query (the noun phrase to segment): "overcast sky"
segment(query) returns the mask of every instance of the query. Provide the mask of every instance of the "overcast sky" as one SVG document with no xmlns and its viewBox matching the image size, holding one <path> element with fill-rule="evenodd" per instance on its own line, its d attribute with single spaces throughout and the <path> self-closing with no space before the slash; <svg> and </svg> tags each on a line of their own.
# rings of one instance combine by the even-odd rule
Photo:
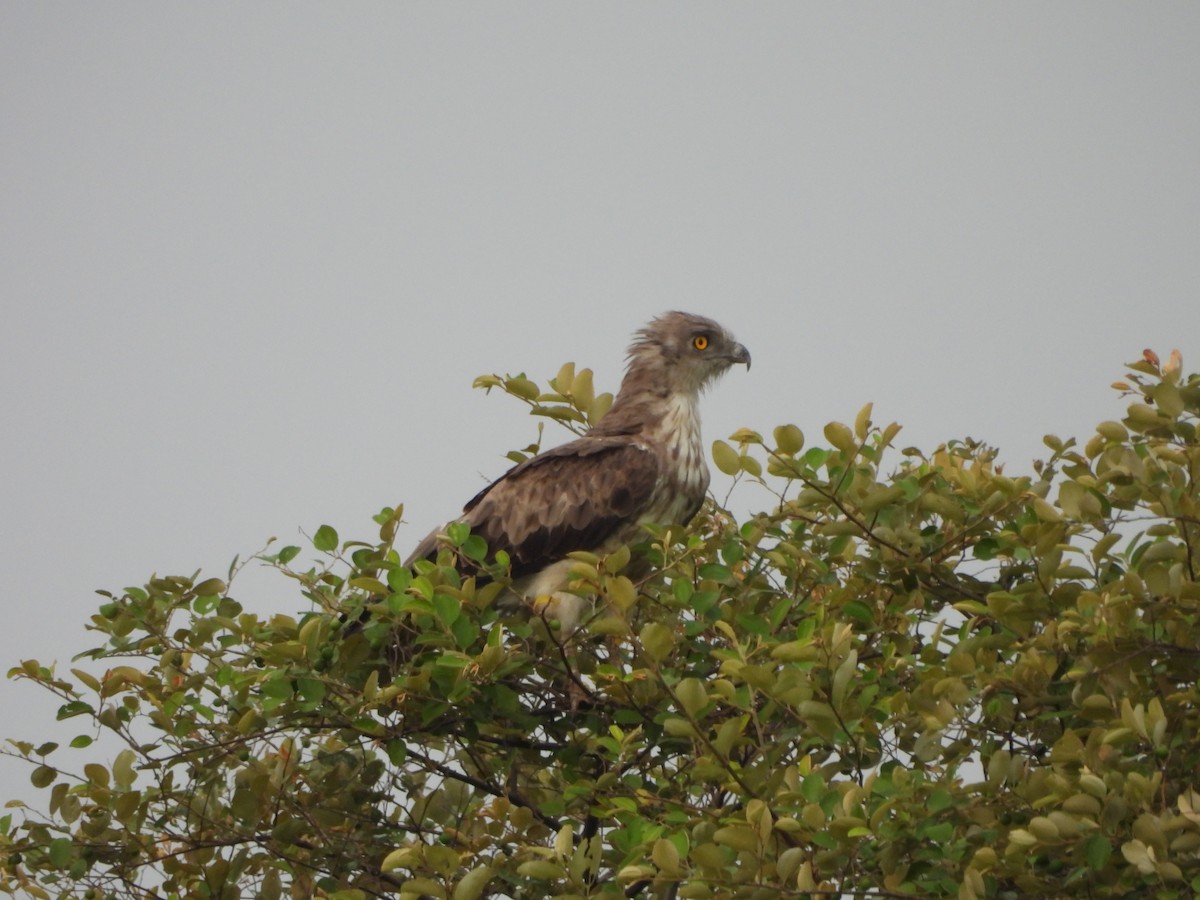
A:
<svg viewBox="0 0 1200 900">
<path fill-rule="evenodd" d="M 1124 407 L 1109 385 L 1144 348 L 1180 348 L 1191 371 L 1200 352 L 1200 4 L 974 4 L 83 4 L 7 3 L 0 7 L 0 346 L 4 608 L 0 669 L 30 657 L 61 665 L 98 640 L 83 629 L 102 589 L 142 583 L 151 573 L 223 575 L 231 559 L 329 522 L 345 537 L 372 538 L 378 508 L 404 501 L 409 524 L 397 542 L 402 552 L 507 466 L 503 454 L 536 435 L 517 403 L 470 389 L 478 373 L 523 371 L 544 380 L 568 360 L 594 367 L 599 388 L 615 389 L 631 331 L 662 310 L 680 308 L 716 317 L 753 351 L 753 371 L 733 370 L 704 401 L 706 439 L 792 421 L 817 441 L 823 425 L 874 401 L 876 421 L 903 423 L 902 443 L 926 448 L 967 434 L 999 446 L 1010 474 L 1026 474 L 1047 430 L 1080 437 Z M 54 702 L 26 684 L 0 682 L 1 737 L 72 736 L 53 727 Z M 281 579 L 247 568 L 232 593 L 255 611 L 300 612 L 304 601 Z M 0 796 L 34 797 L 26 768 L 0 759 Z M 741 507 L 767 502 L 746 492 Z"/>
</svg>

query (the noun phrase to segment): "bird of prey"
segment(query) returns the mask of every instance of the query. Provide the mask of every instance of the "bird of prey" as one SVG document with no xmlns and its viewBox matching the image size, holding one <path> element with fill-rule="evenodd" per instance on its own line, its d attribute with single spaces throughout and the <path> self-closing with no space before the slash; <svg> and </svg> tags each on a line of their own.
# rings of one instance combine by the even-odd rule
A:
<svg viewBox="0 0 1200 900">
<path fill-rule="evenodd" d="M 616 398 L 604 417 L 580 438 L 541 453 L 512 468 L 469 501 L 458 519 L 486 541 L 489 557 L 505 550 L 511 563 L 512 592 L 525 602 L 553 613 L 565 634 L 573 629 L 583 608 L 582 599 L 566 591 L 570 562 L 566 555 L 576 550 L 604 554 L 638 540 L 643 524 L 686 524 L 700 508 L 710 480 L 701 436 L 698 403 L 702 391 L 736 362 L 750 366 L 750 353 L 717 323 L 707 318 L 677 311 L 658 316 L 638 332 L 629 350 L 627 369 Z M 426 536 L 404 564 L 435 557 L 449 523 Z"/>
</svg>

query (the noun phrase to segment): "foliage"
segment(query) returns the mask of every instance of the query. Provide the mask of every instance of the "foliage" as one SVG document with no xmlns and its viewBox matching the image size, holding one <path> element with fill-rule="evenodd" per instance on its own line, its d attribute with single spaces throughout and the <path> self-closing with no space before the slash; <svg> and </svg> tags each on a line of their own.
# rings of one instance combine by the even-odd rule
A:
<svg viewBox="0 0 1200 900">
<path fill-rule="evenodd" d="M 1200 378 L 1147 354 L 1118 388 L 1133 399 L 1123 422 L 1103 422 L 1084 447 L 1048 436 L 1052 456 L 1026 476 L 1006 476 L 987 446 L 954 440 L 930 453 L 891 450 L 898 426 L 875 427 L 866 407 L 853 425 L 828 424 L 824 446 L 808 447 L 796 426 L 777 427 L 770 440 L 746 429 L 712 448 L 719 469 L 772 492 L 771 508 L 740 523 L 711 503 L 688 530 L 653 531 L 644 547 L 655 574 L 631 581 L 630 552 L 576 558 L 579 591 L 601 597 L 588 624 L 569 636 L 535 616 L 504 613 L 491 602 L 501 585 L 459 577 L 455 555 L 482 556 L 480 541 L 458 528 L 438 562 L 403 568 L 392 545 L 401 508 L 381 511 L 379 542 L 343 541 L 326 525 L 312 537 L 319 564 L 297 568 L 298 546 L 263 557 L 308 600 L 298 616 L 247 614 L 222 579 L 154 578 L 145 587 L 108 595 L 90 624 L 106 643 L 83 655 L 104 670 L 61 673 L 30 660 L 12 671 L 57 696 L 62 720 L 82 724 L 72 750 L 12 740 L 49 799 L 43 812 L 23 808 L 0 822 L 0 891 L 43 897 L 514 897 L 1184 897 L 1200 891 L 1200 584 Z M 604 412 L 587 378 L 565 367 L 546 394 L 525 377 L 479 381 L 524 399 L 536 413 L 581 425 Z M 77 762 L 100 732 L 118 736 L 124 747 L 108 762 Z"/>
</svg>

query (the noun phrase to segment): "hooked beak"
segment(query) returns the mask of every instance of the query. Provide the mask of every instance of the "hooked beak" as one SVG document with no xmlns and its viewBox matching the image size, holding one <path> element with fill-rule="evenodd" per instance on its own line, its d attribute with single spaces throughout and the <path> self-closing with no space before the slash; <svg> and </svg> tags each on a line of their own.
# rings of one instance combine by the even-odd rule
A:
<svg viewBox="0 0 1200 900">
<path fill-rule="evenodd" d="M 729 358 L 732 363 L 741 363 L 746 365 L 748 371 L 750 370 L 751 362 L 751 357 L 749 352 L 745 346 L 741 344 L 734 344 L 729 353 Z"/>
</svg>

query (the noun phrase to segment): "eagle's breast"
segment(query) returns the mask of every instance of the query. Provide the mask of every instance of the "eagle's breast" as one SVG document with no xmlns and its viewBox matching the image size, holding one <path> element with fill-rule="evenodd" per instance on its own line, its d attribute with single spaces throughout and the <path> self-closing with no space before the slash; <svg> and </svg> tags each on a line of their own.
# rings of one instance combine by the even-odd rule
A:
<svg viewBox="0 0 1200 900">
<path fill-rule="evenodd" d="M 700 507 L 708 487 L 710 475 L 705 461 L 698 409 L 698 394 L 682 393 L 669 396 L 662 412 L 648 430 L 662 461 L 661 474 L 641 521 L 659 524 L 686 524 Z"/>
</svg>

